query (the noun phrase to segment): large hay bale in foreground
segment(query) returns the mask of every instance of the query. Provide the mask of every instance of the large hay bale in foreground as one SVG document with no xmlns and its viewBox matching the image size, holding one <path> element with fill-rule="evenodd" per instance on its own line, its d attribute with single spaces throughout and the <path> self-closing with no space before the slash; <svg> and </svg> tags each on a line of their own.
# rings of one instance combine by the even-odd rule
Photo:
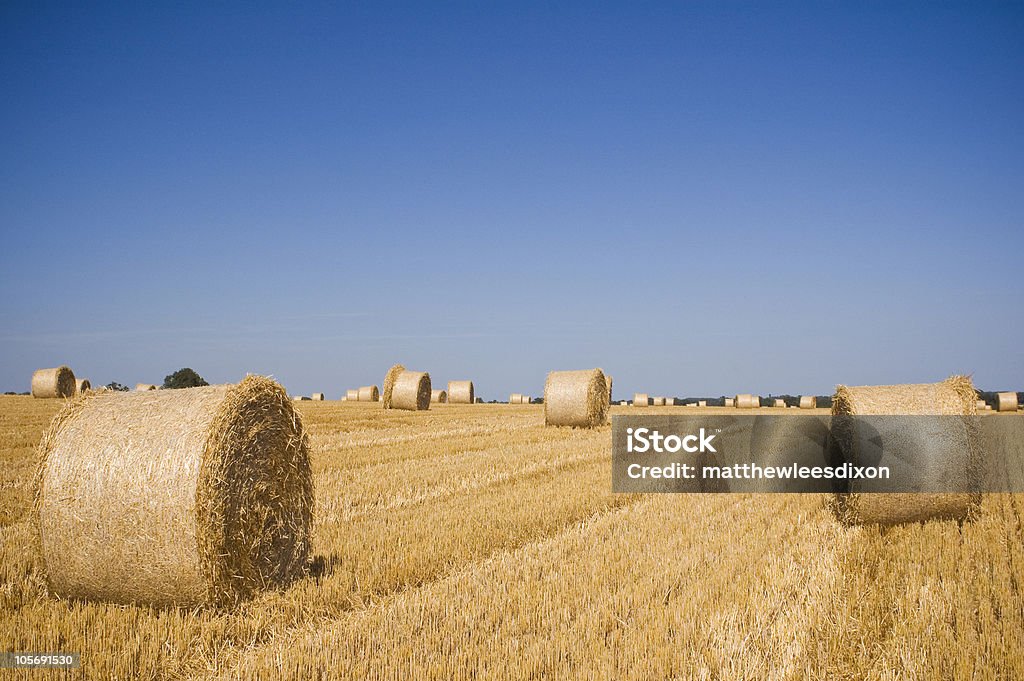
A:
<svg viewBox="0 0 1024 681">
<path fill-rule="evenodd" d="M 76 379 L 76 385 L 75 394 L 79 395 L 91 389 L 91 382 L 87 379 Z"/>
<path fill-rule="evenodd" d="M 379 391 L 376 385 L 369 386 L 363 386 L 358 389 L 357 394 L 357 400 L 361 402 L 375 402 L 379 401 Z"/>
<path fill-rule="evenodd" d="M 314 401 L 324 401 L 325 399 L 325 394 L 321 392 L 316 392 L 311 394 L 311 399 Z"/>
<path fill-rule="evenodd" d="M 804 409 L 813 409 L 817 408 L 816 396 L 809 396 L 805 395 L 800 397 L 799 408 Z"/>
<path fill-rule="evenodd" d="M 154 384 L 137 383 L 135 387 L 135 391 L 144 392 L 157 390 L 158 386 Z"/>
<path fill-rule="evenodd" d="M 313 491 L 307 440 L 299 418 L 282 386 L 267 378 L 251 376 L 236 385 L 135 393 L 91 393 L 69 403 L 53 421 L 42 441 L 32 517 L 37 531 L 37 544 L 51 592 L 63 597 L 95 599 L 126 603 L 229 605 L 263 590 L 285 585 L 303 573 L 310 549 Z"/>
<path fill-rule="evenodd" d="M 733 401 L 735 408 L 742 409 L 759 408 L 759 399 L 750 394 L 739 394 L 734 397 Z"/>
<path fill-rule="evenodd" d="M 446 390 L 442 389 L 435 389 L 431 391 L 431 404 L 443 404 L 447 403 L 448 399 L 448 395 Z"/>
<path fill-rule="evenodd" d="M 432 391 L 429 373 L 411 371 L 403 369 L 395 376 L 390 385 L 390 400 L 385 402 L 385 409 L 420 410 L 428 410 Z"/>
<path fill-rule="evenodd" d="M 346 401 L 359 401 L 359 389 L 347 389 L 345 397 L 346 397 Z"/>
<path fill-rule="evenodd" d="M 453 404 L 471 404 L 475 403 L 475 392 L 473 382 L 469 380 L 459 380 L 448 382 L 447 395 L 448 403 Z"/>
<path fill-rule="evenodd" d="M 55 368 L 37 369 L 33 374 L 31 384 L 31 393 L 34 398 L 65 398 L 74 396 L 76 385 L 76 381 L 73 371 L 67 366 L 63 365 Z"/>
<path fill-rule="evenodd" d="M 633 407 L 646 407 L 650 405 L 650 399 L 647 393 L 635 393 L 633 400 Z"/>
<path fill-rule="evenodd" d="M 1002 412 L 1012 412 L 1018 410 L 1018 396 L 1016 392 L 1001 392 L 997 394 L 997 411 Z"/>
<path fill-rule="evenodd" d="M 553 371 L 548 374 L 545 385 L 544 400 L 545 425 L 584 427 L 592 427 L 605 423 L 608 410 L 607 391 L 604 374 L 598 369 L 573 371 Z"/>
<path fill-rule="evenodd" d="M 974 487 L 978 480 L 979 440 L 974 424 L 968 420 L 950 419 L 921 419 L 919 433 L 910 422 L 901 424 L 900 435 L 905 442 L 913 442 L 918 451 L 902 454 L 918 466 L 907 473 L 912 482 L 933 489 L 939 486 L 963 492 L 934 493 L 928 492 L 884 493 L 877 481 L 851 481 L 847 493 L 834 495 L 833 509 L 839 519 L 846 524 L 873 524 L 888 525 L 937 519 L 964 520 L 976 511 L 980 503 L 980 494 L 975 493 Z M 837 417 L 906 415 L 911 416 L 973 416 L 977 415 L 976 394 L 969 378 L 964 376 L 953 376 L 941 383 L 853 387 L 838 385 L 833 400 L 833 436 L 839 440 L 852 438 L 842 431 L 851 427 L 849 418 L 838 422 Z M 901 451 L 889 453 L 899 463 Z"/>
</svg>

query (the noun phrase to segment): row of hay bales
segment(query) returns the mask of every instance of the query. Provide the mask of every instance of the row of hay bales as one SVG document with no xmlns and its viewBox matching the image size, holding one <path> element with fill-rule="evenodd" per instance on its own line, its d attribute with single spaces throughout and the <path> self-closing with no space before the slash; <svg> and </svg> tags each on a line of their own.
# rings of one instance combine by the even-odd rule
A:
<svg viewBox="0 0 1024 681">
<path fill-rule="evenodd" d="M 31 518 L 36 530 L 38 550 L 50 592 L 60 597 L 96 599 L 124 603 L 230 606 L 263 590 L 285 586 L 304 573 L 310 555 L 314 497 L 307 435 L 283 388 L 269 378 L 250 376 L 238 384 L 169 391 L 141 391 L 127 394 L 87 392 L 66 404 L 43 436 Z M 838 386 L 831 411 L 836 415 L 909 414 L 976 414 L 979 406 L 968 378 L 955 376 L 940 384 L 855 387 Z M 968 488 L 949 494 L 867 494 L 854 483 L 847 493 L 833 496 L 832 509 L 845 524 L 894 524 L 938 518 L 965 519 L 978 510 L 978 495 Z M 605 424 L 608 408 L 606 378 L 599 369 L 550 372 L 545 383 L 545 424 L 560 426 L 589 427 Z M 937 442 L 935 479 L 971 481 L 965 470 L 975 434 L 949 421 L 950 432 L 927 440 Z M 430 401 L 429 375 L 394 366 L 385 380 L 384 402 L 390 408 L 416 408 Z"/>
<path fill-rule="evenodd" d="M 530 404 L 532 400 L 531 396 L 518 393 L 511 393 L 507 404 Z"/>
<path fill-rule="evenodd" d="M 58 367 L 39 369 L 34 372 L 31 381 L 31 393 L 34 398 L 70 398 L 84 393 L 93 389 L 90 380 L 85 378 L 77 378 L 70 367 L 63 365 Z M 139 383 L 135 385 L 135 391 L 140 392 L 155 391 L 163 388 L 155 384 Z M 99 390 L 107 391 L 107 387 Z"/>
</svg>

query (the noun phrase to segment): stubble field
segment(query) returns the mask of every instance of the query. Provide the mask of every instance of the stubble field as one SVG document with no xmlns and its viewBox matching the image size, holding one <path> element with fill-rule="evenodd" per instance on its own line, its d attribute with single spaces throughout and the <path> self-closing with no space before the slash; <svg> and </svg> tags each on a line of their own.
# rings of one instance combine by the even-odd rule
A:
<svg viewBox="0 0 1024 681">
<path fill-rule="evenodd" d="M 541 405 L 437 405 L 428 412 L 384 412 L 378 404 L 298 403 L 312 446 L 317 502 L 314 559 L 309 575 L 283 592 L 266 594 L 234 611 L 139 607 L 53 599 L 48 593 L 32 554 L 28 514 L 36 444 L 61 401 L 0 396 L 0 651 L 81 652 L 84 678 L 202 679 L 313 678 L 934 679 L 1024 679 L 1024 495 L 988 495 L 980 518 L 973 523 L 939 522 L 889 529 L 840 527 L 817 495 L 616 495 L 610 492 L 610 426 L 587 431 L 544 427 Z"/>
</svg>

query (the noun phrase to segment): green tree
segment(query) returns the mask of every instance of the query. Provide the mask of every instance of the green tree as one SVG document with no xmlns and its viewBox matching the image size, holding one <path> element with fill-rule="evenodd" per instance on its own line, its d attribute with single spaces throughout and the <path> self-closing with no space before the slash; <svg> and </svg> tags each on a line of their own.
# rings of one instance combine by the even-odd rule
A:
<svg viewBox="0 0 1024 681">
<path fill-rule="evenodd" d="M 191 368 L 183 368 L 165 377 L 163 385 L 163 389 L 173 389 L 197 387 L 209 385 L 207 381 Z"/>
</svg>

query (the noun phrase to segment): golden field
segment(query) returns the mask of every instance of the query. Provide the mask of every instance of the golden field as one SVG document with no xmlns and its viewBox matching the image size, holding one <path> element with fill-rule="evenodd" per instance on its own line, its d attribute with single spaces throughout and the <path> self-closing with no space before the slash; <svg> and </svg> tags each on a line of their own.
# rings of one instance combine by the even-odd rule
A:
<svg viewBox="0 0 1024 681">
<path fill-rule="evenodd" d="M 0 396 L 0 651 L 82 652 L 83 670 L 68 674 L 98 679 L 517 678 L 700 679 L 1020 679 L 1024 670 L 1024 495 L 989 495 L 980 518 L 973 523 L 937 522 L 889 529 L 841 527 L 816 495 L 615 495 L 610 492 L 610 427 L 582 430 L 544 428 L 541 405 L 437 405 L 427 412 L 383 411 L 377 403 L 297 402 L 311 440 L 317 498 L 315 556 L 309 575 L 284 592 L 266 594 L 234 611 L 141 607 L 59 600 L 49 597 L 32 555 L 28 517 L 36 443 L 62 401 Z M 24 678 L 51 678 L 59 672 L 20 672 Z"/>
</svg>

